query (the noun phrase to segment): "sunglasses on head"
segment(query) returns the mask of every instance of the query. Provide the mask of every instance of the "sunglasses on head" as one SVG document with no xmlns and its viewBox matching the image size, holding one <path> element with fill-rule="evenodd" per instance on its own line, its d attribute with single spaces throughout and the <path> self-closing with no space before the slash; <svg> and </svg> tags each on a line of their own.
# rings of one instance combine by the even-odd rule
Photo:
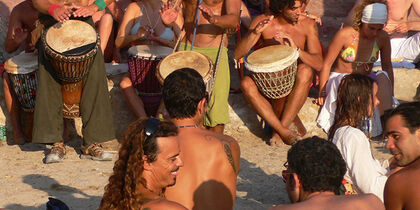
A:
<svg viewBox="0 0 420 210">
<path fill-rule="evenodd" d="M 144 146 L 148 140 L 149 141 L 150 140 L 152 135 L 156 132 L 157 128 L 158 128 L 159 122 L 157 119 L 153 118 L 149 118 L 146 122 L 145 129 L 144 128 L 146 137 L 143 143 Z"/>
</svg>

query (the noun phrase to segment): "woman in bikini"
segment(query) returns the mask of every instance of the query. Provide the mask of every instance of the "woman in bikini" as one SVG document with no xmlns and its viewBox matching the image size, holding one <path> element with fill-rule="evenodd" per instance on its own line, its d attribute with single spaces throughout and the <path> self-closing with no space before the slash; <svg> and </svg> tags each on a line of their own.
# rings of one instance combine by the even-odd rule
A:
<svg viewBox="0 0 420 210">
<path fill-rule="evenodd" d="M 133 2 L 127 7 L 114 44 L 119 48 L 129 47 L 139 45 L 145 45 L 164 46 L 173 48 L 176 40 L 176 35 L 180 33 L 182 24 L 177 21 L 173 26 L 169 27 L 165 26 L 161 20 L 159 12 L 161 8 L 161 0 L 142 0 Z M 136 92 L 130 79 L 128 74 L 126 74 L 120 84 L 123 94 L 130 109 L 137 117 L 146 117 L 145 107 L 143 102 Z"/>
<path fill-rule="evenodd" d="M 392 107 L 393 84 L 394 82 L 393 71 L 390 57 L 391 53 L 390 41 L 387 34 L 383 29 L 387 19 L 387 6 L 379 0 L 365 0 L 362 5 L 358 7 L 354 17 L 353 26 L 340 29 L 335 36 L 330 45 L 326 56 L 324 60 L 323 67 L 320 74 L 320 92 L 317 101 L 319 105 L 324 105 L 317 120 L 318 123 L 327 133 L 332 123 L 335 110 L 336 90 L 343 76 L 352 73 L 356 73 L 370 76 L 377 81 L 379 88 L 378 96 L 380 101 L 379 107 L 379 112 L 382 116 L 384 111 Z M 380 54 L 382 70 L 380 73 L 372 72 L 373 65 L 378 59 Z M 336 62 L 333 72 L 330 71 L 334 61 Z M 381 128 L 378 128 L 377 134 L 381 133 Z"/>
</svg>

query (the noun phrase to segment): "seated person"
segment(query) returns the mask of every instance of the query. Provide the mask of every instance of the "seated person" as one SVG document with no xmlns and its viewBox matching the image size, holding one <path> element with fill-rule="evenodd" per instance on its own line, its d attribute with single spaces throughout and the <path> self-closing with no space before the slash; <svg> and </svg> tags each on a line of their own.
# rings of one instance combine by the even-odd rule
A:
<svg viewBox="0 0 420 210">
<path fill-rule="evenodd" d="M 31 31 L 35 29 L 35 23 L 38 18 L 38 11 L 33 7 L 32 0 L 25 0 L 15 6 L 10 15 L 7 36 L 4 44 L 6 52 L 11 53 L 18 52 L 22 46 L 26 51 L 30 52 L 34 51 L 34 47 L 31 41 Z M 10 115 L 13 129 L 13 140 L 12 144 L 24 144 L 26 140 L 30 141 L 32 137 L 32 123 L 33 113 L 28 113 L 25 125 L 25 132 L 23 132 L 20 122 L 21 117 L 20 114 L 20 108 L 19 103 L 15 95 L 12 84 L 7 73 L 3 72 L 3 87 L 6 105 Z"/>
<path fill-rule="evenodd" d="M 293 47 L 299 49 L 299 54 L 298 67 L 295 81 L 292 92 L 286 97 L 270 101 L 260 93 L 253 79 L 249 76 L 245 76 L 241 83 L 241 87 L 246 98 L 261 117 L 273 128 L 275 132 L 274 136 L 271 140 L 271 144 L 279 144 L 283 143 L 290 144 L 294 143 L 298 135 L 290 130 L 289 126 L 294 122 L 298 128 L 299 135 L 303 136 L 306 132 L 304 127 L 297 115 L 306 100 L 312 80 L 312 68 L 320 70 L 322 65 L 321 45 L 318 36 L 318 30 L 315 21 L 309 18 L 299 18 L 301 11 L 301 7 L 305 4 L 306 0 L 270 0 L 270 15 L 263 14 L 252 20 L 249 32 L 237 45 L 234 54 L 236 60 L 246 55 L 261 37 L 264 46 L 283 44 L 289 44 Z"/>
<path fill-rule="evenodd" d="M 386 148 L 390 150 L 399 166 L 404 166 L 404 168 L 390 176 L 385 186 L 384 198 L 386 208 L 390 210 L 413 209 L 420 209 L 420 189 L 417 184 L 420 180 L 420 102 L 412 102 L 403 104 L 390 111 L 387 117 L 385 131 L 385 135 L 387 138 Z"/>
<path fill-rule="evenodd" d="M 333 124 L 328 134 L 329 139 L 337 146 L 345 161 L 348 170 L 344 176 L 344 178 L 350 185 L 356 193 L 373 193 L 383 201 L 383 197 L 384 187 L 388 176 L 395 171 L 388 173 L 392 166 L 394 159 L 386 160 L 382 164 L 373 157 L 371 150 L 369 139 L 370 133 L 369 129 L 363 126 L 363 118 L 367 118 L 372 117 L 375 109 L 379 102 L 377 97 L 378 87 L 371 77 L 359 74 L 349 74 L 343 78 L 338 88 L 337 99 L 337 107 Z"/>
<path fill-rule="evenodd" d="M 179 168 L 183 166 L 183 163 L 179 156 L 180 152 L 177 127 L 172 123 L 168 121 L 162 121 L 152 118 L 146 119 L 142 118 L 135 121 L 126 130 L 120 143 L 119 158 L 115 163 L 113 174 L 110 176 L 108 185 L 105 187 L 105 191 L 99 209 L 103 210 L 108 209 L 137 209 L 141 210 L 152 209 L 172 209 L 180 210 L 186 208 L 179 204 L 168 200 L 164 197 L 165 188 L 175 184 Z"/>
<path fill-rule="evenodd" d="M 327 133 L 334 118 L 336 94 L 336 89 L 343 76 L 350 73 L 355 73 L 369 75 L 376 80 L 379 87 L 378 97 L 380 101 L 379 107 L 379 114 L 383 116 L 384 110 L 391 109 L 393 102 L 392 98 L 394 79 L 390 55 L 391 51 L 389 38 L 385 31 L 382 30 L 387 18 L 387 8 L 385 4 L 381 3 L 374 3 L 379 0 L 365 0 L 363 4 L 358 8 L 354 21 L 353 27 L 346 27 L 339 30 L 330 45 L 320 74 L 320 91 L 318 99 L 318 103 L 323 106 L 317 120 L 318 123 Z M 382 71 L 377 72 L 372 72 L 373 63 L 378 59 L 379 53 L 381 57 Z M 380 120 L 374 124 L 376 129 L 374 136 L 381 134 L 382 130 Z M 334 71 L 330 74 L 332 66 L 334 62 L 336 63 Z"/>
<path fill-rule="evenodd" d="M 374 210 L 385 209 L 383 204 L 374 194 L 354 195 L 339 195 L 339 190 L 341 185 L 341 181 L 346 170 L 346 165 L 340 153 L 334 144 L 324 139 L 315 136 L 303 140 L 292 146 L 287 155 L 287 162 L 284 164 L 287 170 L 283 171 L 283 178 L 286 184 L 286 189 L 292 204 L 287 204 L 275 206 L 270 210 L 305 209 L 318 210 L 330 209 L 351 210 L 355 209 Z"/>
<path fill-rule="evenodd" d="M 175 43 L 175 37 L 174 30 L 178 35 L 181 28 L 176 26 L 166 27 L 161 20 L 159 10 L 161 7 L 161 2 L 158 0 L 145 0 L 141 1 L 137 1 L 130 3 L 124 15 L 123 21 L 121 22 L 115 43 L 118 48 L 128 47 L 138 45 L 152 45 L 174 47 Z M 120 84 L 124 97 L 129 106 L 131 111 L 138 117 L 143 117 L 147 116 L 142 99 L 137 94 L 129 77 L 129 74 L 125 75 Z"/>
<path fill-rule="evenodd" d="M 392 60 L 397 62 L 400 61 L 406 61 L 414 63 L 420 62 L 420 21 L 409 21 L 408 18 L 411 10 L 414 11 L 418 18 L 420 15 L 420 0 L 406 0 L 402 1 L 398 0 L 387 0 L 388 9 L 389 13 L 388 17 L 387 22 L 384 29 L 389 35 L 391 39 L 391 46 L 392 50 L 391 55 Z M 363 0 L 358 0 L 346 19 L 345 24 L 349 25 L 353 16 L 355 12 L 355 8 L 361 4 Z"/>
</svg>

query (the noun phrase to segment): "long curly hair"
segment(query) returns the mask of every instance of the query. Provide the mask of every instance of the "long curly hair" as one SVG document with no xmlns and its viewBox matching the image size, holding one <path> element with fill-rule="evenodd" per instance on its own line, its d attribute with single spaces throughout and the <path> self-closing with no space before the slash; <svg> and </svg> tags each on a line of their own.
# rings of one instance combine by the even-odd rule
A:
<svg viewBox="0 0 420 210">
<path fill-rule="evenodd" d="M 363 15 L 363 11 L 366 6 L 375 3 L 381 3 L 386 5 L 387 7 L 387 1 L 385 0 L 364 0 L 361 5 L 357 6 L 355 9 L 353 17 L 353 23 L 352 27 L 357 31 L 359 31 L 362 25 L 362 21 L 361 20 Z"/>
<path fill-rule="evenodd" d="M 113 170 L 113 174 L 110 176 L 108 185 L 105 188 L 105 192 L 100 205 L 100 209 L 125 209 L 129 210 L 140 209 L 142 202 L 141 203 L 142 196 L 136 191 L 138 184 L 146 186 L 146 182 L 142 177 L 144 160 L 143 162 L 143 155 L 146 155 L 148 161 L 152 162 L 156 161 L 159 150 L 156 139 L 158 137 L 163 137 L 176 136 L 178 133 L 177 127 L 172 122 L 164 120 L 160 120 L 156 131 L 150 136 L 148 141 L 144 142 L 146 136 L 145 129 L 147 119 L 142 118 L 135 121 L 126 130 L 120 143 L 119 158 L 115 163 Z"/>
<path fill-rule="evenodd" d="M 359 74 L 350 74 L 345 76 L 344 76 L 338 88 L 337 99 L 336 103 L 337 105 L 334 118 L 334 122 L 330 129 L 328 133 L 328 137 L 331 141 L 333 139 L 335 131 L 339 128 L 346 125 L 358 128 L 360 128 L 363 117 L 369 117 L 369 110 L 373 108 L 373 97 L 372 92 L 374 80 L 367 76 Z"/>
</svg>

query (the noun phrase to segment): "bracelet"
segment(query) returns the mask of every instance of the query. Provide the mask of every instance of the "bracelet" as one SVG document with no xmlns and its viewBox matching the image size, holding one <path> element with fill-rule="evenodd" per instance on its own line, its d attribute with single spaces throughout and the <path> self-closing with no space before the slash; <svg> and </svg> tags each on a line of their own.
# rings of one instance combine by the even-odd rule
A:
<svg viewBox="0 0 420 210">
<path fill-rule="evenodd" d="M 98 7 L 99 11 L 101 11 L 105 9 L 106 8 L 106 4 L 104 0 L 95 0 L 94 5 L 95 3 Z"/>
<path fill-rule="evenodd" d="M 53 4 L 49 7 L 48 12 L 50 16 L 53 16 L 54 14 L 55 9 L 56 9 L 61 6 L 57 4 Z"/>
<path fill-rule="evenodd" d="M 306 17 L 310 18 L 309 17 L 309 12 L 307 11 L 305 11 Z"/>
</svg>

